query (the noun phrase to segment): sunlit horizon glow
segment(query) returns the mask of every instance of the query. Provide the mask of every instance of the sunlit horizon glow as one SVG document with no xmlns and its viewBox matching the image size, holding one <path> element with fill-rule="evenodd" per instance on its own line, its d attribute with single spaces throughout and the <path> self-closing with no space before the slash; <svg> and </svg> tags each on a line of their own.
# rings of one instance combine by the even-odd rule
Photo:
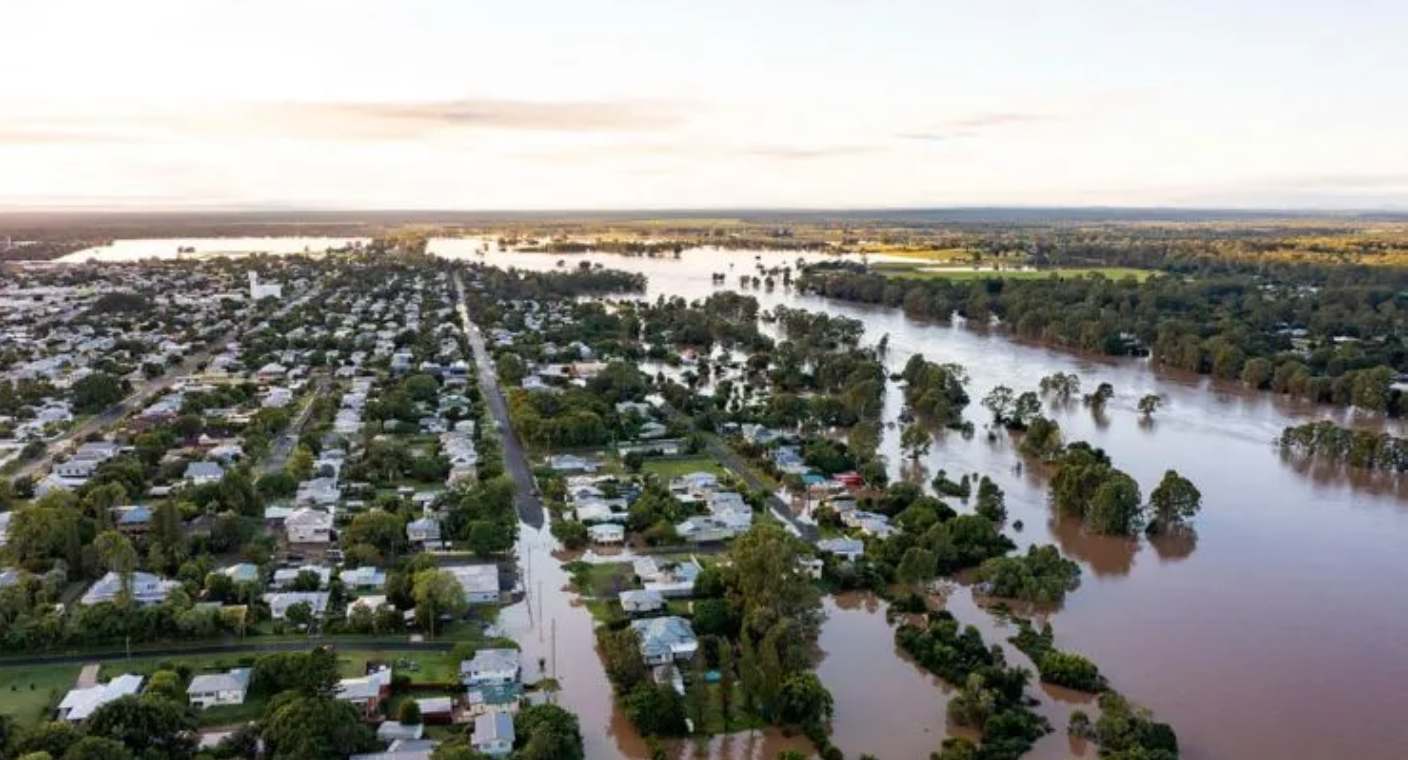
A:
<svg viewBox="0 0 1408 760">
<path fill-rule="evenodd" d="M 1153 2 L 1149 3 L 739 2 L 468 3 L 297 2 L 168 0 L 98 3 L 54 0 L 0 8 L 6 38 L 0 52 L 0 209 L 323 208 L 453 209 L 852 208 L 1013 205 L 1369 209 L 1408 209 L 1408 101 L 1399 94 L 1408 64 L 1408 6 L 1398 3 Z"/>
</svg>

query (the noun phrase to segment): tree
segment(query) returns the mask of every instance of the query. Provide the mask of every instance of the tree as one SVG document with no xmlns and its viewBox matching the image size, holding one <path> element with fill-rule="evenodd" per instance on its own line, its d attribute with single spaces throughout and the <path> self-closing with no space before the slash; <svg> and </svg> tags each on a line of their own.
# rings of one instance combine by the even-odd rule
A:
<svg viewBox="0 0 1408 760">
<path fill-rule="evenodd" d="M 908 453 L 912 461 L 916 462 L 928 453 L 932 444 L 933 437 L 929 430 L 921 424 L 916 422 L 904 428 L 901 437 L 901 448 Z"/>
<path fill-rule="evenodd" d="M 94 547 L 100 560 L 108 570 L 118 575 L 121 581 L 123 598 L 129 595 L 131 577 L 137 566 L 137 554 L 129 539 L 115 530 L 109 530 L 98 535 L 94 541 Z"/>
<path fill-rule="evenodd" d="M 1141 498 L 1137 482 L 1122 472 L 1115 470 L 1099 485 L 1092 497 L 1086 516 L 1087 524 L 1094 532 L 1117 535 L 1130 535 L 1137 529 L 1141 520 Z"/>
<path fill-rule="evenodd" d="M 323 696 L 312 696 L 300 693 L 288 693 L 271 700 L 264 717 L 262 737 L 266 745 L 266 756 L 272 760 L 340 760 L 351 754 L 370 751 L 377 746 L 373 733 L 363 722 L 357 708 L 350 703 Z"/>
<path fill-rule="evenodd" d="M 726 569 L 730 603 L 741 612 L 744 625 L 758 635 L 767 632 L 777 621 L 786 620 L 796 625 L 801 635 L 798 646 L 808 646 L 814 641 L 822 618 L 819 595 L 811 580 L 801 568 L 800 558 L 804 551 L 803 545 L 776 523 L 760 521 L 735 539 L 729 551 L 731 565 Z"/>
<path fill-rule="evenodd" d="M 443 617 L 457 618 L 465 613 L 468 608 L 464 590 L 455 576 L 446 570 L 428 569 L 415 573 L 412 594 L 415 601 L 418 620 L 426 627 L 429 635 L 433 638 L 437 621 Z"/>
<path fill-rule="evenodd" d="M 408 725 L 419 725 L 422 721 L 422 714 L 419 705 L 415 699 L 406 698 L 402 701 L 397 712 L 397 718 L 400 723 Z"/>
<path fill-rule="evenodd" d="M 1099 384 L 1094 392 L 1085 396 L 1084 401 L 1087 405 L 1098 411 L 1103 408 L 1107 401 L 1115 395 L 1113 387 L 1109 382 Z"/>
<path fill-rule="evenodd" d="M 618 693 L 624 694 L 629 693 L 638 685 L 646 680 L 648 673 L 640 651 L 640 640 L 635 631 L 629 628 L 614 630 L 604 627 L 598 630 L 597 636 L 603 662 L 609 679 L 615 687 Z"/>
<path fill-rule="evenodd" d="M 577 717 L 555 704 L 540 704 L 523 708 L 514 719 L 515 734 L 522 743 L 516 754 L 516 760 L 584 760 L 583 744 Z"/>
<path fill-rule="evenodd" d="M 285 618 L 288 622 L 301 629 L 310 627 L 314 621 L 313 610 L 312 605 L 308 602 L 304 601 L 293 604 L 288 607 L 285 612 Z"/>
<path fill-rule="evenodd" d="M 120 401 L 127 393 L 120 378 L 105 372 L 94 372 L 85 376 L 72 385 L 71 394 L 75 411 L 86 414 L 99 412 Z"/>
<path fill-rule="evenodd" d="M 345 547 L 361 544 L 373 546 L 386 557 L 394 559 L 405 546 L 407 542 L 404 521 L 396 515 L 379 508 L 369 510 L 356 516 L 344 532 L 343 539 Z"/>
<path fill-rule="evenodd" d="M 296 481 L 302 481 L 311 478 L 314 471 L 315 459 L 313 453 L 305 446 L 299 444 L 290 455 L 285 467 L 286 473 Z"/>
<path fill-rule="evenodd" d="M 1138 410 L 1146 419 L 1151 417 L 1163 403 L 1163 397 L 1158 394 L 1145 394 L 1139 401 L 1137 406 Z"/>
<path fill-rule="evenodd" d="M 144 697 L 126 696 L 103 705 L 94 712 L 87 722 L 89 735 L 107 738 L 120 742 L 135 754 L 155 760 L 178 760 L 191 757 L 195 749 L 197 720 L 194 711 L 188 706 L 158 697 Z"/>
<path fill-rule="evenodd" d="M 1196 515 L 1200 509 L 1202 497 L 1200 492 L 1192 482 L 1173 470 L 1169 470 L 1164 473 L 1161 481 L 1150 494 L 1150 505 L 1153 511 L 1153 519 L 1148 527 L 1151 532 L 1168 529 L 1180 524 Z"/>
<path fill-rule="evenodd" d="M 654 684 L 647 681 L 639 684 L 625 698 L 626 711 L 633 723 L 642 734 L 648 736 L 678 736 L 686 733 L 686 711 L 684 701 L 671 686 Z"/>
<path fill-rule="evenodd" d="M 171 670 L 160 670 L 152 674 L 148 682 L 144 693 L 158 696 L 176 702 L 184 704 L 186 700 L 186 692 L 179 674 Z"/>
<path fill-rule="evenodd" d="M 62 755 L 62 760 L 131 760 L 136 756 L 123 743 L 109 738 L 94 736 L 88 736 L 79 740 Z"/>
<path fill-rule="evenodd" d="M 834 710 L 834 702 L 832 696 L 815 673 L 811 671 L 803 671 L 789 676 L 784 683 L 778 696 L 778 717 L 785 723 L 805 726 L 820 725 L 831 718 Z"/>
<path fill-rule="evenodd" d="M 997 385 L 982 400 L 981 404 L 991 412 L 994 422 L 1001 424 L 1011 419 L 1015 395 L 1010 387 L 1003 385 Z"/>
</svg>

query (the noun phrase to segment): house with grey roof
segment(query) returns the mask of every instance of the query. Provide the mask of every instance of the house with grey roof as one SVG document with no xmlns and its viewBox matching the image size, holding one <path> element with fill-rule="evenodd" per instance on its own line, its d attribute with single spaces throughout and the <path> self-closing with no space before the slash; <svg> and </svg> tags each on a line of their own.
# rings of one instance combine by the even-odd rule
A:
<svg viewBox="0 0 1408 760">
<path fill-rule="evenodd" d="M 507 648 L 479 649 L 472 659 L 460 663 L 460 677 L 463 684 L 470 687 L 485 685 L 517 683 L 521 673 L 520 654 L 518 650 Z"/>
<path fill-rule="evenodd" d="M 132 601 L 142 606 L 158 604 L 164 601 L 169 593 L 180 585 L 177 581 L 165 579 L 150 573 L 142 572 L 132 572 L 128 580 L 128 590 Z M 79 604 L 86 606 L 116 601 L 123 589 L 123 580 L 119 574 L 110 571 L 92 585 L 81 598 Z"/>
<path fill-rule="evenodd" d="M 238 705 L 244 703 L 250 683 L 251 668 L 234 668 L 225 673 L 195 675 L 187 687 L 187 698 L 193 706 L 203 709 L 219 705 Z"/>
<path fill-rule="evenodd" d="M 505 757 L 512 751 L 515 738 L 513 720 L 512 716 L 505 712 L 493 711 L 478 716 L 475 720 L 471 743 L 475 750 L 492 757 Z"/>
<path fill-rule="evenodd" d="M 104 684 L 70 690 L 61 701 L 57 709 L 57 719 L 71 722 L 79 722 L 87 719 L 99 708 L 108 703 L 126 696 L 135 696 L 140 690 L 143 680 L 141 676 L 130 674 L 123 674 Z"/>
<path fill-rule="evenodd" d="M 199 486 L 218 482 L 224 477 L 224 472 L 219 463 L 203 461 L 189 463 L 184 471 L 183 480 L 189 484 Z"/>
<path fill-rule="evenodd" d="M 689 622 L 684 618 L 676 616 L 666 616 L 632 621 L 630 625 L 639 638 L 642 657 L 646 665 L 670 664 L 676 660 L 690 660 L 698 649 L 698 641 Z"/>
</svg>

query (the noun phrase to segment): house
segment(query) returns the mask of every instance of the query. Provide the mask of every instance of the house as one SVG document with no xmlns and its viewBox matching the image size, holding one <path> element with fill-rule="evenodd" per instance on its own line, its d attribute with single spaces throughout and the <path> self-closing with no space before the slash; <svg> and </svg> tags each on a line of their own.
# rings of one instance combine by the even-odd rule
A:
<svg viewBox="0 0 1408 760">
<path fill-rule="evenodd" d="M 698 649 L 698 641 L 688 621 L 683 618 L 675 616 L 665 616 L 632 621 L 630 625 L 639 638 L 642 657 L 646 665 L 656 665 L 667 664 L 677 660 L 690 660 Z"/>
<path fill-rule="evenodd" d="M 149 530 L 153 515 L 152 510 L 146 506 L 138 505 L 133 505 L 113 508 L 114 523 L 117 530 L 126 534 L 144 534 Z"/>
<path fill-rule="evenodd" d="M 186 690 L 189 702 L 194 706 L 203 709 L 219 705 L 239 705 L 244 703 L 248 690 L 251 673 L 250 668 L 236 668 L 220 674 L 204 674 L 193 677 Z"/>
<path fill-rule="evenodd" d="M 350 760 L 430 760 L 432 755 L 439 743 L 435 740 L 425 739 L 408 740 L 403 738 L 391 742 L 385 751 L 372 753 L 350 755 Z"/>
<path fill-rule="evenodd" d="M 341 499 L 341 489 L 333 478 L 327 477 L 317 477 L 299 483 L 295 498 L 296 503 L 302 505 L 308 504 L 326 506 L 334 504 Z"/>
<path fill-rule="evenodd" d="M 432 517 L 423 517 L 406 524 L 407 539 L 413 544 L 428 548 L 439 548 L 441 544 L 441 528 L 438 520 Z"/>
<path fill-rule="evenodd" d="M 512 716 L 505 712 L 494 711 L 480 715 L 475 720 L 471 742 L 474 750 L 493 757 L 505 757 L 512 751 L 515 738 L 513 720 Z"/>
<path fill-rule="evenodd" d="M 518 650 L 505 648 L 498 649 L 482 649 L 477 651 L 472 659 L 460 662 L 460 680 L 466 686 L 471 687 L 487 685 L 500 685 L 518 682 L 521 674 L 520 655 Z"/>
<path fill-rule="evenodd" d="M 325 544 L 331 542 L 332 538 L 333 515 L 324 511 L 305 507 L 293 511 L 284 519 L 284 526 L 289 543 L 312 543 Z"/>
<path fill-rule="evenodd" d="M 287 373 L 287 368 L 282 365 L 275 362 L 270 362 L 259 369 L 256 373 L 256 378 L 261 382 L 266 383 L 276 381 L 284 377 Z"/>
<path fill-rule="evenodd" d="M 453 721 L 454 700 L 450 697 L 431 697 L 416 699 L 415 701 L 420 710 L 423 722 L 427 724 L 447 724 Z"/>
<path fill-rule="evenodd" d="M 365 719 L 374 719 L 379 712 L 382 702 L 391 695 L 392 669 L 388 666 L 382 666 L 369 674 L 359 678 L 341 679 L 336 688 L 335 699 L 348 702 L 359 708 Z"/>
<path fill-rule="evenodd" d="M 263 595 L 263 599 L 270 609 L 271 617 L 276 620 L 286 620 L 288 609 L 296 605 L 304 603 L 308 604 L 315 619 L 320 618 L 325 614 L 330 597 L 329 592 L 315 591 L 313 592 L 285 592 L 267 593 Z"/>
<path fill-rule="evenodd" d="M 524 693 L 521 683 L 511 683 L 509 684 L 494 684 L 468 688 L 465 696 L 466 712 L 470 718 L 491 712 L 505 712 L 511 714 L 516 713 Z"/>
<path fill-rule="evenodd" d="M 381 607 L 389 605 L 387 597 L 383 595 L 369 595 L 367 596 L 359 597 L 352 600 L 347 604 L 346 615 L 349 620 L 353 617 L 354 611 L 360 608 L 364 608 L 376 613 Z"/>
<path fill-rule="evenodd" d="M 379 590 L 384 587 L 387 579 L 385 571 L 372 566 L 363 566 L 341 571 L 339 577 L 346 587 L 355 590 Z"/>
<path fill-rule="evenodd" d="M 625 530 L 624 526 L 608 523 L 602 523 L 589 526 L 588 531 L 591 539 L 594 543 L 606 545 L 623 544 L 625 536 Z"/>
<path fill-rule="evenodd" d="M 549 457 L 548 463 L 550 468 L 558 472 L 575 472 L 594 473 L 599 469 L 599 465 L 596 461 L 572 454 L 563 454 Z"/>
<path fill-rule="evenodd" d="M 177 581 L 164 579 L 151 573 L 141 572 L 133 572 L 128 579 L 130 598 L 139 605 L 152 605 L 162 603 L 171 591 L 180 585 Z M 108 572 L 91 586 L 80 599 L 80 604 L 86 606 L 115 601 L 119 596 L 123 588 L 122 578 L 116 572 Z"/>
<path fill-rule="evenodd" d="M 276 569 L 272 578 L 272 587 L 279 589 L 285 589 L 293 587 L 299 576 L 306 572 L 318 576 L 318 589 L 328 588 L 332 573 L 330 568 L 317 565 L 306 564 L 302 566 Z"/>
<path fill-rule="evenodd" d="M 490 564 L 486 565 L 467 565 L 444 568 L 453 575 L 463 588 L 467 601 L 472 604 L 498 603 L 501 591 L 497 565 Z"/>
<path fill-rule="evenodd" d="M 269 388 L 265 393 L 261 403 L 261 407 L 274 409 L 283 408 L 289 405 L 293 400 L 293 392 L 288 388 L 277 386 Z"/>
<path fill-rule="evenodd" d="M 246 583 L 255 583 L 259 581 L 260 577 L 259 567 L 252 563 L 238 563 L 222 569 L 221 572 L 232 580 L 235 584 Z"/>
<path fill-rule="evenodd" d="M 651 557 L 637 558 L 633 563 L 634 573 L 643 581 L 644 589 L 654 591 L 666 598 L 688 597 L 693 594 L 694 583 L 701 569 L 699 565 L 692 561 L 676 563 L 659 561 Z"/>
<path fill-rule="evenodd" d="M 864 555 L 864 543 L 859 539 L 841 537 L 821 540 L 816 545 L 820 551 L 827 552 L 845 560 L 852 561 Z"/>
<path fill-rule="evenodd" d="M 627 590 L 620 593 L 618 599 L 624 611 L 631 614 L 647 613 L 659 611 L 665 606 L 664 598 L 659 592 L 650 590 Z"/>
<path fill-rule="evenodd" d="M 220 464 L 216 462 L 201 461 L 189 463 L 184 471 L 183 480 L 191 485 L 200 486 L 219 482 L 224 477 L 224 472 Z"/>
<path fill-rule="evenodd" d="M 416 740 L 421 739 L 424 733 L 424 724 L 420 723 L 409 724 L 389 720 L 381 723 L 376 732 L 377 740 L 390 743 L 399 740 Z"/>
<path fill-rule="evenodd" d="M 87 719 L 101 706 L 126 696 L 135 696 L 140 690 L 143 680 L 141 676 L 130 674 L 123 674 L 104 684 L 70 690 L 59 703 L 57 710 L 57 719 L 72 722 L 79 722 Z"/>
</svg>

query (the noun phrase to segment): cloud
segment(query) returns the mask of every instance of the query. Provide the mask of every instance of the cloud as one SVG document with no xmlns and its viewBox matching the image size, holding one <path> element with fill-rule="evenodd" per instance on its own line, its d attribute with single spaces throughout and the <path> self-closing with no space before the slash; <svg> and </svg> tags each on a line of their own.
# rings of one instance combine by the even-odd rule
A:
<svg viewBox="0 0 1408 760">
<path fill-rule="evenodd" d="M 1052 119 L 1050 115 L 1039 113 L 1017 112 L 987 112 L 942 121 L 936 127 L 900 132 L 895 135 L 898 139 L 935 142 L 978 137 L 985 131 L 1004 127 L 1048 121 Z"/>
<path fill-rule="evenodd" d="M 743 148 L 737 152 L 747 156 L 790 161 L 823 159 L 872 153 L 879 150 L 879 146 L 853 145 L 813 146 L 785 146 L 767 145 Z"/>
<path fill-rule="evenodd" d="M 257 111 L 270 117 L 275 125 L 283 124 L 297 129 L 391 137 L 415 137 L 433 132 L 472 129 L 520 130 L 574 132 L 650 131 L 672 126 L 680 121 L 680 114 L 673 104 L 643 101 L 526 101 L 494 99 L 461 99 L 444 101 L 285 103 L 261 105 Z"/>
<path fill-rule="evenodd" d="M 644 132 L 669 128 L 683 121 L 678 103 L 640 100 L 542 101 L 467 98 L 435 101 L 281 101 L 125 103 L 102 106 L 68 103 L 45 103 L 28 112 L 17 108 L 14 120 L 26 122 L 26 127 L 0 128 L 0 145 L 99 143 L 270 137 L 358 140 L 402 140 L 475 130 L 560 132 L 565 133 Z"/>
</svg>

